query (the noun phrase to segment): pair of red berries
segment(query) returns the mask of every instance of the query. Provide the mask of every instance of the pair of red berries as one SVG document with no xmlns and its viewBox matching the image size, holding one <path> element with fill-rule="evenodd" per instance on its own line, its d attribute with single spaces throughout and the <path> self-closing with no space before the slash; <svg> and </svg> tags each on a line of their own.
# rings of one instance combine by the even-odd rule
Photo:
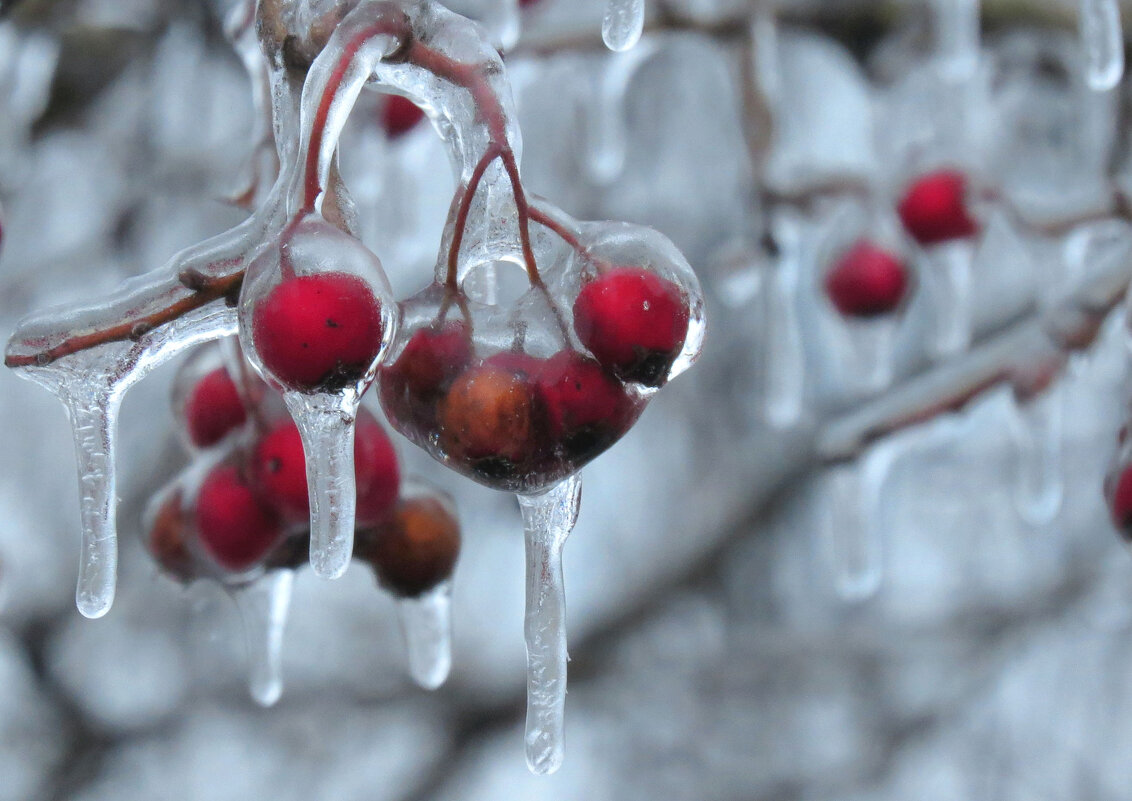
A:
<svg viewBox="0 0 1132 801">
<path fill-rule="evenodd" d="M 910 282 L 908 268 L 898 256 L 868 240 L 860 240 L 839 258 L 825 278 L 825 290 L 834 307 L 845 317 L 868 318 L 888 315 L 897 310 L 904 299 Z M 968 210 L 966 177 L 955 170 L 940 170 L 922 176 L 910 185 L 897 207 L 904 228 L 920 245 L 929 246 L 971 237 L 978 232 L 978 226 Z"/>
<path fill-rule="evenodd" d="M 396 361 L 381 373 L 381 399 L 389 419 L 408 437 L 487 483 L 509 489 L 530 489 L 572 472 L 601 453 L 629 429 L 644 405 L 640 393 L 628 385 L 661 386 L 682 349 L 689 325 L 689 310 L 683 295 L 674 283 L 637 267 L 616 267 L 584 284 L 573 306 L 575 333 L 592 356 L 568 347 L 543 360 L 522 352 L 502 352 L 476 359 L 469 324 L 462 322 L 438 323 L 415 332 Z"/>
</svg>

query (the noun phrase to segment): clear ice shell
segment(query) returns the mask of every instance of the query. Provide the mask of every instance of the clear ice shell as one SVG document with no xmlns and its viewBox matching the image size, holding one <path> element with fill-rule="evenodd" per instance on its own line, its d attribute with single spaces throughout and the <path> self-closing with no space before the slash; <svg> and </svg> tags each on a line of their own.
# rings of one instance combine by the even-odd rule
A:
<svg viewBox="0 0 1132 801">
<path fill-rule="evenodd" d="M 310 563 L 315 574 L 324 579 L 336 579 L 344 574 L 350 563 L 353 547 L 356 503 L 356 486 L 354 462 L 354 445 L 355 423 L 360 398 L 354 391 L 339 394 L 286 392 L 284 399 L 301 437 L 305 456 L 311 517 Z"/>
<path fill-rule="evenodd" d="M 524 628 L 527 650 L 527 707 L 525 740 L 527 764 L 532 772 L 539 775 L 554 773 L 561 765 L 564 754 L 564 712 L 567 672 L 567 652 L 564 590 L 561 558 L 563 546 L 577 519 L 581 493 L 581 476 L 573 475 L 540 495 L 519 495 L 518 499 L 524 519 L 526 550 L 526 611 Z"/>
<path fill-rule="evenodd" d="M 410 675 L 416 684 L 427 690 L 435 690 L 445 682 L 451 669 L 451 587 L 449 582 L 445 582 L 417 598 L 398 599 L 398 615 L 401 629 L 406 646 Z"/>
<path fill-rule="evenodd" d="M 602 38 L 608 49 L 618 52 L 629 50 L 639 41 L 643 30 L 645 14 L 645 0 L 607 0 L 602 25 Z"/>
<path fill-rule="evenodd" d="M 282 569 L 270 572 L 241 587 L 232 590 L 232 596 L 241 614 L 246 644 L 249 692 L 254 701 L 261 706 L 270 707 L 278 701 L 283 691 L 281 660 L 284 632 L 290 608 L 294 578 L 294 571 Z"/>
<path fill-rule="evenodd" d="M 837 595 L 846 602 L 866 601 L 877 592 L 883 579 L 882 531 L 880 525 L 880 500 L 893 458 L 888 448 L 880 445 L 854 463 L 836 464 L 828 469 L 823 484 L 825 499 L 821 530 L 822 551 L 827 561 Z"/>
<path fill-rule="evenodd" d="M 1052 521 L 1060 511 L 1064 489 L 1063 436 L 1063 421 L 1066 398 L 1063 383 L 1058 382 L 1040 396 L 1019 401 L 1016 405 L 1012 431 L 1016 447 L 1016 461 L 1014 492 L 1015 505 L 1022 519 L 1033 525 L 1043 525 Z"/>
<path fill-rule="evenodd" d="M 1079 0 L 1079 33 L 1085 60 L 1085 79 L 1088 86 L 1095 91 L 1109 91 L 1119 84 L 1124 72 L 1124 41 L 1118 0 Z"/>
<path fill-rule="evenodd" d="M 929 296 L 932 302 L 932 328 L 929 334 L 928 348 L 930 353 L 937 358 L 943 359 L 966 350 L 970 344 L 972 336 L 972 300 L 971 293 L 973 250 L 973 244 L 966 241 L 954 241 L 928 248 L 927 253 L 930 262 L 920 274 L 930 289 Z"/>
<path fill-rule="evenodd" d="M 980 0 L 933 0 L 939 65 L 945 79 L 959 81 L 973 76 L 978 67 L 980 48 Z"/>
</svg>

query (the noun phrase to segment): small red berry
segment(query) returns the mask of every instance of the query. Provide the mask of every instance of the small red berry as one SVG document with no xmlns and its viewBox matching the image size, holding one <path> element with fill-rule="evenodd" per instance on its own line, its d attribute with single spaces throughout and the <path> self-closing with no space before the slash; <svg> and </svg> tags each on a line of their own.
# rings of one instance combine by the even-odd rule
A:
<svg viewBox="0 0 1132 801">
<path fill-rule="evenodd" d="M 1121 473 L 1118 479 L 1110 501 L 1112 521 L 1123 539 L 1132 541 L 1132 467 L 1125 467 Z"/>
<path fill-rule="evenodd" d="M 381 110 L 382 125 L 390 138 L 397 138 L 405 134 L 418 125 L 425 116 L 425 112 L 407 98 L 399 95 L 388 95 Z"/>
<path fill-rule="evenodd" d="M 553 440 L 562 445 L 569 459 L 588 460 L 607 448 L 629 428 L 635 416 L 635 405 L 623 385 L 592 358 L 570 350 L 564 350 L 544 362 L 538 376 L 538 384 L 545 405 L 548 429 Z"/>
<path fill-rule="evenodd" d="M 402 353 L 392 365 L 382 370 L 381 381 L 384 395 L 410 403 L 433 403 L 448 389 L 455 377 L 465 369 L 473 356 L 468 327 L 462 322 L 451 322 L 439 327 L 430 327 L 419 330 L 413 334 Z"/>
<path fill-rule="evenodd" d="M 573 306 L 574 328 L 581 342 L 602 365 L 612 370 L 624 380 L 655 387 L 663 384 L 685 340 L 689 324 L 689 308 L 677 284 L 637 267 L 618 267 L 600 275 L 583 286 Z"/>
<path fill-rule="evenodd" d="M 967 205 L 967 180 L 963 173 L 953 170 L 939 170 L 922 176 L 910 185 L 898 206 L 898 213 L 907 231 L 922 245 L 931 245 L 975 235 L 978 230 L 978 224 L 970 215 Z"/>
<path fill-rule="evenodd" d="M 501 351 L 483 360 L 483 365 L 501 369 L 523 378 L 532 378 L 539 375 L 546 362 L 522 351 Z"/>
<path fill-rule="evenodd" d="M 310 516 L 309 497 L 304 450 L 298 428 L 292 420 L 286 420 L 279 423 L 261 439 L 255 449 L 252 465 L 253 481 L 262 498 L 280 513 L 286 521 L 296 524 L 307 524 Z M 396 453 L 382 426 L 364 409 L 357 418 L 354 447 L 358 521 L 365 523 L 374 522 L 384 516 L 394 504 L 399 490 L 400 477 Z"/>
<path fill-rule="evenodd" d="M 190 439 L 197 447 L 208 447 L 218 442 L 232 430 L 242 425 L 247 419 L 246 411 L 236 386 L 224 368 L 217 368 L 200 379 L 191 390 L 185 402 L 184 413 Z"/>
<path fill-rule="evenodd" d="M 195 521 L 199 540 L 203 548 L 221 567 L 235 571 L 243 571 L 249 569 L 266 556 L 280 539 L 283 533 L 275 514 L 260 503 L 235 466 L 223 465 L 213 469 L 202 484 L 197 497 Z"/>
<path fill-rule="evenodd" d="M 400 488 L 400 471 L 396 451 L 384 428 L 369 413 L 361 413 L 357 419 L 355 437 L 355 467 L 357 500 L 356 519 L 364 524 L 376 522 L 386 516 L 396 503 Z"/>
<path fill-rule="evenodd" d="M 861 240 L 842 256 L 825 277 L 825 288 L 828 296 L 838 312 L 849 317 L 874 317 L 891 313 L 896 310 L 904 297 L 908 283 L 908 274 L 905 265 L 891 253 L 866 240 Z"/>
<path fill-rule="evenodd" d="M 443 503 L 433 498 L 421 497 L 403 500 L 397 506 L 390 520 L 374 529 L 358 532 L 354 553 L 373 567 L 380 583 L 391 592 L 401 597 L 417 597 L 451 577 L 460 551 L 460 531 L 458 522 Z"/>
<path fill-rule="evenodd" d="M 162 502 L 153 520 L 145 542 L 148 551 L 163 571 L 173 577 L 184 582 L 191 581 L 196 575 L 195 562 L 188 545 L 191 520 L 182 505 L 182 494 L 180 490 L 175 490 L 167 495 Z"/>
<path fill-rule="evenodd" d="M 534 383 L 525 375 L 495 365 L 481 364 L 467 370 L 456 380 L 438 408 L 439 441 L 445 452 L 451 457 L 463 462 L 479 462 L 477 469 L 491 476 L 511 474 L 534 455 L 538 444 L 535 436 L 537 399 Z"/>
<path fill-rule="evenodd" d="M 365 280 L 348 273 L 329 272 L 285 279 L 273 289 L 255 310 L 253 320 L 253 337 L 256 349 L 265 367 L 286 387 L 299 390 L 333 390 L 360 380 L 375 362 L 381 347 L 383 332 L 380 304 Z"/>
</svg>

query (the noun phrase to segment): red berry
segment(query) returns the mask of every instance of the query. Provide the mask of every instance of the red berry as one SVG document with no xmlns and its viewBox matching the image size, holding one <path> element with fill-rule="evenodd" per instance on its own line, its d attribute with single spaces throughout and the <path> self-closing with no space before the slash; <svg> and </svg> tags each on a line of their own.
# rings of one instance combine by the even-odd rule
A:
<svg viewBox="0 0 1132 801">
<path fill-rule="evenodd" d="M 147 549 L 162 570 L 173 577 L 186 582 L 192 580 L 196 574 L 194 559 L 188 545 L 190 520 L 182 505 L 182 493 L 177 489 L 166 496 L 156 514 L 146 538 Z"/>
<path fill-rule="evenodd" d="M 901 261 L 889 252 L 866 240 L 861 240 L 843 255 L 825 277 L 825 288 L 828 296 L 835 307 L 841 314 L 851 317 L 875 317 L 893 312 L 904 298 L 908 283 L 907 269 Z"/>
<path fill-rule="evenodd" d="M 381 111 L 382 124 L 388 135 L 392 138 L 400 137 L 415 127 L 425 117 L 425 113 L 409 99 L 399 95 L 388 95 Z"/>
<path fill-rule="evenodd" d="M 520 7 L 527 7 L 533 5 L 541 1 L 539 0 L 519 0 Z"/>
<path fill-rule="evenodd" d="M 385 517 L 396 503 L 400 488 L 400 472 L 396 451 L 384 428 L 368 412 L 358 415 L 355 434 L 355 466 L 357 501 L 356 518 L 363 524 L 373 523 Z"/>
<path fill-rule="evenodd" d="M 199 491 L 196 502 L 196 524 L 199 540 L 203 548 L 220 566 L 233 571 L 243 571 L 249 569 L 266 556 L 279 540 L 283 533 L 275 514 L 260 503 L 235 466 L 222 465 L 214 469 L 206 478 Z"/>
<path fill-rule="evenodd" d="M 682 292 L 676 284 L 638 267 L 618 267 L 599 276 L 583 286 L 573 306 L 574 328 L 581 342 L 602 365 L 612 370 L 624 380 L 655 387 L 663 384 L 674 361 L 682 348 L 689 327 L 689 310 Z"/>
<path fill-rule="evenodd" d="M 425 497 L 402 500 L 397 506 L 389 521 L 372 530 L 358 532 L 355 548 L 357 556 L 372 565 L 381 584 L 394 594 L 403 597 L 417 597 L 451 577 L 459 554 L 460 546 L 460 532 L 458 522 L 441 501 Z"/>
<path fill-rule="evenodd" d="M 532 378 L 539 374 L 546 362 L 522 351 L 501 351 L 483 360 L 482 365 L 502 369 L 522 378 Z"/>
<path fill-rule="evenodd" d="M 575 460 L 588 460 L 607 448 L 629 428 L 635 416 L 634 403 L 621 383 L 591 358 L 570 350 L 564 350 L 544 362 L 538 376 L 538 382 L 545 408 L 549 432 L 553 440 L 562 445 L 568 457 Z"/>
<path fill-rule="evenodd" d="M 285 420 L 277 425 L 262 438 L 255 449 L 252 466 L 254 484 L 263 499 L 269 503 L 290 523 L 307 524 L 310 516 L 309 497 L 304 450 L 298 428 L 292 420 Z M 386 514 L 396 500 L 400 479 L 396 453 L 383 428 L 368 412 L 362 411 L 357 418 L 354 448 L 358 520 L 364 523 L 374 522 Z"/>
<path fill-rule="evenodd" d="M 256 349 L 265 367 L 286 387 L 299 390 L 333 390 L 360 380 L 374 363 L 381 348 L 383 329 L 379 302 L 365 280 L 348 273 L 329 272 L 288 278 L 274 288 L 255 310 L 253 320 L 253 336 Z"/>
<path fill-rule="evenodd" d="M 975 235 L 978 230 L 978 224 L 969 214 L 966 201 L 967 181 L 963 173 L 953 170 L 940 170 L 922 176 L 910 185 L 898 206 L 898 212 L 905 228 L 921 245 L 931 245 Z"/>
<path fill-rule="evenodd" d="M 197 447 L 208 447 L 218 442 L 231 431 L 244 423 L 248 417 L 236 386 L 224 368 L 217 368 L 201 378 L 191 390 L 185 402 L 184 413 L 190 439 Z"/>
<path fill-rule="evenodd" d="M 1111 509 L 1111 516 L 1114 524 L 1124 539 L 1132 541 L 1132 467 L 1125 467 L 1120 475 L 1110 501 Z"/>
<path fill-rule="evenodd" d="M 467 326 L 462 322 L 450 322 L 439 328 L 433 327 L 422 329 L 413 334 L 402 353 L 394 364 L 382 370 L 382 388 L 388 387 L 388 394 L 406 397 L 412 401 L 423 401 L 434 402 L 449 387 L 456 376 L 463 371 L 471 359 L 472 349 Z"/>
</svg>

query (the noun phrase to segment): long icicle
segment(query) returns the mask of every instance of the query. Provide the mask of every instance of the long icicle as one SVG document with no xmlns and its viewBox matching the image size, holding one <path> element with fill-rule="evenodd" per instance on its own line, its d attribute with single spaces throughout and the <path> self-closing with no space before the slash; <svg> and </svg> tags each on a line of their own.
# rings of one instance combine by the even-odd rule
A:
<svg viewBox="0 0 1132 801">
<path fill-rule="evenodd" d="M 264 707 L 272 706 L 280 699 L 283 688 L 281 658 L 284 630 L 289 612 L 295 573 L 287 568 L 273 571 L 234 592 L 234 597 L 242 617 L 247 654 L 249 691 L 254 701 Z"/>
<path fill-rule="evenodd" d="M 576 520 L 580 503 L 581 477 L 576 475 L 566 479 L 544 493 L 536 496 L 518 496 L 525 526 L 526 558 L 526 598 L 525 633 L 527 652 L 527 709 L 525 742 L 528 767 L 535 774 L 551 774 L 560 767 L 564 756 L 564 710 L 567 676 L 567 653 L 564 587 L 562 569 L 562 548 Z"/>
<path fill-rule="evenodd" d="M 1079 0 L 1079 33 L 1085 60 L 1085 75 L 1087 86 L 1096 91 L 1108 91 L 1118 85 L 1124 73 L 1124 41 L 1118 0 Z"/>
<path fill-rule="evenodd" d="M 435 690 L 445 682 L 451 669 L 451 586 L 446 582 L 417 598 L 406 598 L 398 600 L 398 616 L 407 650 L 410 675 L 416 684 L 425 689 Z"/>
</svg>

